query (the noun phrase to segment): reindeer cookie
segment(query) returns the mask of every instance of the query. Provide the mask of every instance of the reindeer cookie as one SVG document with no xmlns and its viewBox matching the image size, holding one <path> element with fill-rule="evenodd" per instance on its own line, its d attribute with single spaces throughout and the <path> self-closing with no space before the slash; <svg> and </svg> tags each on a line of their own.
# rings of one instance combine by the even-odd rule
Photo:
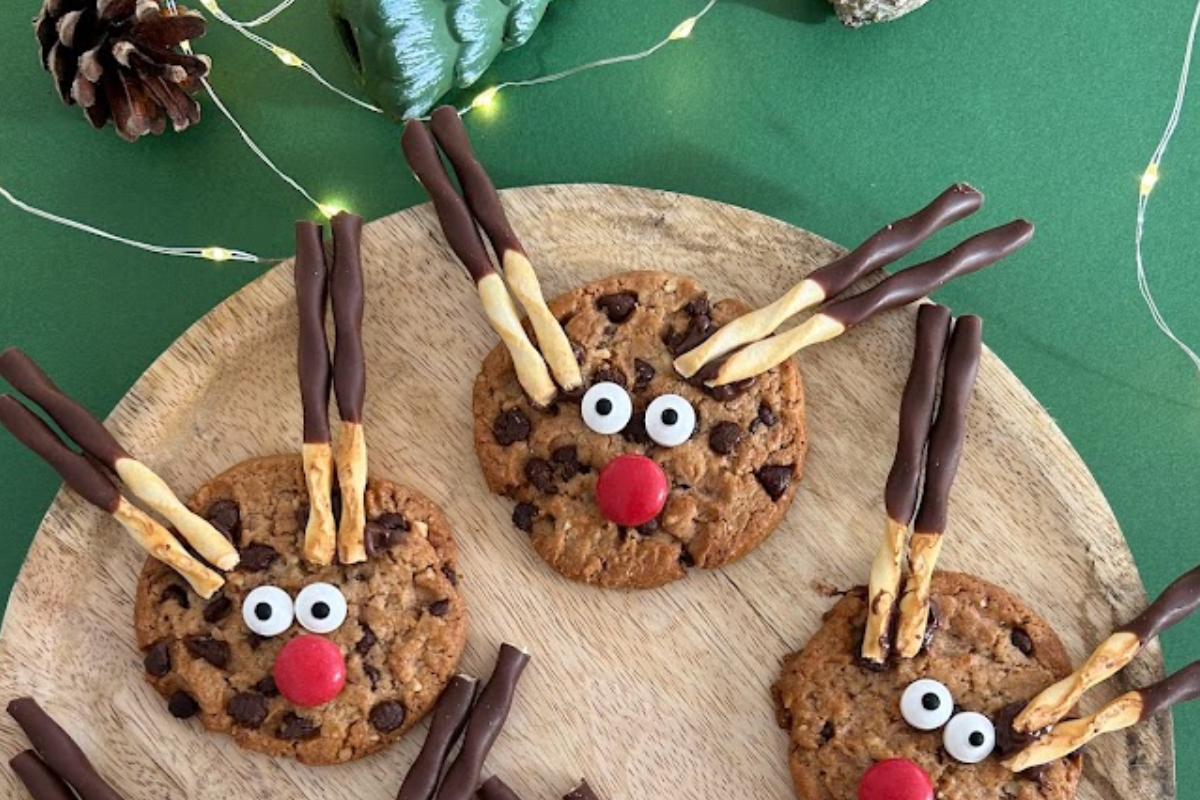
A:
<svg viewBox="0 0 1200 800">
<path fill-rule="evenodd" d="M 832 338 L 878 312 L 908 303 L 955 277 L 993 263 L 1027 242 L 1033 228 L 1021 220 L 976 236 L 944 256 L 908 270 L 857 296 L 833 302 L 798 328 L 771 336 L 791 315 L 842 295 L 855 281 L 908 254 L 933 233 L 977 210 L 983 198 L 969 186 L 954 186 L 915 215 L 883 228 L 856 251 L 816 271 L 772 306 L 753 312 L 738 300 L 715 300 L 687 277 L 654 272 L 623 273 L 572 291 L 546 304 L 526 252 L 506 219 L 498 194 L 475 155 L 456 111 L 444 107 L 434 112 L 429 127 L 416 120 L 407 124 L 401 141 L 408 163 L 431 197 L 449 244 L 474 278 L 487 316 L 504 343 L 485 358 L 474 389 L 475 445 L 489 489 L 514 500 L 513 524 L 528 536 L 539 555 L 565 577 L 606 587 L 651 588 L 685 577 L 688 567 L 718 568 L 747 554 L 776 528 L 794 498 L 803 473 L 808 437 L 800 372 L 789 356 L 802 347 Z M 463 195 L 456 193 L 438 151 L 439 145 L 457 175 Z M 476 225 L 488 236 L 504 276 L 494 267 Z M 529 332 L 522 325 L 509 291 L 529 314 Z"/>
<path fill-rule="evenodd" d="M 12 349 L 0 356 L 0 374 L 48 413 L 91 457 L 120 476 L 131 493 L 167 518 L 187 541 L 187 545 L 126 499 L 99 467 L 70 449 L 28 409 L 12 397 L 0 397 L 0 423 L 50 462 L 84 498 L 113 514 L 150 554 L 137 587 L 135 625 L 147 680 L 166 698 L 169 712 L 182 719 L 197 716 L 207 729 L 229 733 L 242 747 L 320 765 L 350 762 L 397 740 L 431 708 L 453 674 L 465 642 L 465 606 L 457 587 L 455 543 L 445 516 L 432 502 L 415 492 L 382 479 L 369 479 L 362 412 L 365 383 L 361 337 L 363 290 L 359 245 L 362 221 L 341 214 L 333 220 L 334 256 L 328 265 L 319 227 L 304 222 L 297 226 L 296 286 L 300 316 L 299 375 L 304 407 L 303 454 L 273 456 L 242 462 L 204 484 L 184 507 L 156 476 L 126 453 L 94 417 L 65 396 L 25 354 Z M 328 415 L 331 383 L 335 388 L 342 421 L 335 453 Z M 332 298 L 337 343 L 332 362 L 325 332 L 326 304 Z"/>
</svg>

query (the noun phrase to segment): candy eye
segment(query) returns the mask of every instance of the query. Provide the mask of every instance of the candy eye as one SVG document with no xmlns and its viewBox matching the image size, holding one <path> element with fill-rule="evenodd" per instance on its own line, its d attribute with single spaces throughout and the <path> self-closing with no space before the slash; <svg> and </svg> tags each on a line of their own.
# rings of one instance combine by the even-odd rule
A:
<svg viewBox="0 0 1200 800">
<path fill-rule="evenodd" d="M 902 715 L 909 725 L 920 730 L 929 731 L 934 730 L 945 724 L 952 716 L 954 704 L 950 692 L 941 682 L 930 679 L 921 679 L 911 683 L 905 690 L 901 698 L 900 706 Z"/>
<path fill-rule="evenodd" d="M 298 594 L 295 605 L 297 621 L 310 632 L 321 634 L 329 633 L 341 626 L 347 615 L 347 604 L 344 596 L 339 589 L 329 583 L 315 583 L 307 586 Z"/>
<path fill-rule="evenodd" d="M 646 430 L 649 436 L 659 445 L 665 447 L 675 447 L 687 441 L 695 430 L 696 414 L 692 405 L 684 398 L 675 394 L 665 394 L 653 400 L 647 409 L 645 417 Z"/>
<path fill-rule="evenodd" d="M 603 382 L 593 385 L 586 393 L 582 401 L 582 413 L 585 424 L 594 432 L 607 435 L 619 433 L 630 421 L 632 414 L 632 402 L 627 392 L 618 384 L 610 382 Z"/>
<path fill-rule="evenodd" d="M 273 637 L 287 630 L 292 624 L 294 617 L 294 611 L 292 599 L 287 593 L 275 586 L 260 586 L 249 593 L 242 605 L 243 620 L 250 630 L 263 637 Z"/>
<path fill-rule="evenodd" d="M 943 735 L 943 743 L 946 751 L 957 761 L 968 764 L 975 764 L 987 758 L 995 748 L 995 730 L 991 721 L 981 714 L 974 712 L 963 712 L 954 716 L 946 726 Z"/>
</svg>

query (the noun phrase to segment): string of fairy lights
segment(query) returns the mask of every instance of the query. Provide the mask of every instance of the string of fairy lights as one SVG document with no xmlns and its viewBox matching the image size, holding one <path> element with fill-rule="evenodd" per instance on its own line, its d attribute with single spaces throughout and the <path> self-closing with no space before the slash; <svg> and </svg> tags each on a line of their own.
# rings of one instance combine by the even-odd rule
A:
<svg viewBox="0 0 1200 800">
<path fill-rule="evenodd" d="M 157 245 L 118 235 L 77 220 L 39 208 L 15 196 L 9 189 L 0 184 L 0 199 L 6 200 L 12 207 L 41 219 L 99 238 L 158 255 L 204 259 L 214 262 L 234 261 L 261 264 L 277 263 L 283 259 L 266 258 L 244 251 L 221 246 L 191 247 Z M 501 90 L 547 84 L 599 68 L 641 61 L 654 55 L 669 44 L 688 38 L 698 22 L 715 7 L 717 0 L 708 0 L 699 12 L 686 18 L 674 27 L 667 36 L 648 48 L 636 52 L 588 62 L 557 72 L 528 79 L 502 82 L 483 89 L 470 103 L 458 109 L 460 116 L 473 110 L 492 106 Z M 382 114 L 382 110 L 337 87 L 321 75 L 319 71 L 295 52 L 256 33 L 253 29 L 268 23 L 295 4 L 296 0 L 284 0 L 267 12 L 252 20 L 242 21 L 228 15 L 216 0 L 201 0 L 201 4 L 215 19 L 275 56 L 283 66 L 300 70 L 325 89 L 367 111 Z M 247 148 L 262 164 L 328 219 L 343 210 L 338 204 L 321 202 L 296 179 L 280 168 L 255 140 L 218 94 L 208 79 L 201 79 L 202 86 L 213 105 L 234 128 Z M 176 0 L 159 0 L 172 14 L 176 9 Z M 191 52 L 190 44 L 183 43 L 184 52 Z"/>
</svg>

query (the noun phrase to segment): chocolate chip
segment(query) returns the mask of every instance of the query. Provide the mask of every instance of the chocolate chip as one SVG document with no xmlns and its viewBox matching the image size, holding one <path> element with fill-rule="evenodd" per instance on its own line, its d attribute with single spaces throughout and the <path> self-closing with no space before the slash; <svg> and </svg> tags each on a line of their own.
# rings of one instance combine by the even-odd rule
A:
<svg viewBox="0 0 1200 800">
<path fill-rule="evenodd" d="M 682 545 L 679 556 L 679 562 L 685 569 L 694 567 L 696 563 L 694 557 L 687 548 L 686 545 Z"/>
<path fill-rule="evenodd" d="M 387 733 L 397 730 L 404 724 L 406 717 L 406 710 L 400 702 L 393 700 L 387 700 L 373 706 L 369 713 L 369 720 L 373 727 L 382 732 Z"/>
<path fill-rule="evenodd" d="M 645 421 L 645 409 L 635 409 L 629 421 L 626 426 L 621 432 L 622 437 L 628 441 L 640 445 L 647 446 L 654 443 L 647 431 Z"/>
<path fill-rule="evenodd" d="M 1000 756 L 1004 758 L 1024 748 L 1034 741 L 1041 732 L 1027 733 L 1017 732 L 1013 725 L 1016 717 L 1024 708 L 1026 704 L 1023 700 L 1008 704 L 1000 709 L 994 718 L 996 748 Z"/>
<path fill-rule="evenodd" d="M 366 622 L 359 621 L 360 627 L 363 634 L 355 646 L 355 651 L 361 656 L 366 656 L 370 650 L 377 642 L 377 638 L 374 632 Z"/>
<path fill-rule="evenodd" d="M 643 389 L 652 381 L 656 374 L 654 367 L 647 362 L 640 359 L 634 359 L 634 389 L 637 390 Z"/>
<path fill-rule="evenodd" d="M 388 549 L 390 540 L 390 533 L 387 528 L 375 521 L 365 523 L 364 534 L 364 545 L 367 555 L 372 558 L 384 553 Z"/>
<path fill-rule="evenodd" d="M 769 465 L 763 467 L 756 472 L 756 477 L 761 486 L 773 500 L 777 500 L 788 490 L 794 469 L 794 465 Z"/>
<path fill-rule="evenodd" d="M 626 292 L 604 295 L 596 301 L 596 307 L 605 313 L 610 322 L 618 324 L 624 323 L 631 315 L 636 307 L 638 299 L 636 293 Z"/>
<path fill-rule="evenodd" d="M 707 316 L 711 315 L 712 308 L 711 303 L 707 295 L 702 295 L 690 301 L 683 309 L 690 317 Z"/>
<path fill-rule="evenodd" d="M 772 427 L 779 422 L 779 414 L 764 403 L 760 405 L 757 416 L 758 421 L 768 427 Z"/>
<path fill-rule="evenodd" d="M 376 689 L 381 676 L 379 670 L 371 664 L 364 664 L 363 669 L 364 673 L 370 681 L 372 690 Z"/>
<path fill-rule="evenodd" d="M 259 648 L 268 638 L 251 631 L 246 634 L 246 641 L 252 651 L 257 651 Z"/>
<path fill-rule="evenodd" d="M 442 566 L 441 571 L 451 585 L 456 587 L 458 584 L 458 576 L 456 570 L 448 564 Z"/>
<path fill-rule="evenodd" d="M 560 479 L 567 482 L 579 474 L 585 474 L 591 470 L 580 462 L 578 458 L 578 451 L 576 445 L 568 445 L 555 449 L 551 455 L 551 459 L 557 467 Z"/>
<path fill-rule="evenodd" d="M 450 599 L 441 599 L 431 604 L 428 609 L 430 614 L 435 617 L 444 617 L 448 612 L 450 608 Z"/>
<path fill-rule="evenodd" d="M 169 601 L 174 601 L 184 610 L 190 609 L 190 601 L 188 591 L 181 585 L 173 583 L 165 587 L 160 594 L 159 599 L 161 603 L 165 603 Z"/>
<path fill-rule="evenodd" d="M 526 462 L 525 473 L 527 480 L 540 491 L 546 494 L 557 494 L 557 489 L 554 478 L 554 472 L 549 462 L 544 459 L 535 457 Z"/>
<path fill-rule="evenodd" d="M 239 566 L 243 569 L 255 572 L 266 570 L 278 559 L 279 555 L 275 549 L 268 545 L 260 543 L 253 543 L 241 551 L 241 558 Z"/>
<path fill-rule="evenodd" d="M 651 519 L 651 520 L 636 527 L 637 532 L 643 536 L 647 536 L 651 535 L 657 531 L 659 527 L 658 519 Z"/>
<path fill-rule="evenodd" d="M 403 515 L 393 512 L 387 512 L 377 517 L 375 521 L 382 525 L 391 532 L 401 531 L 406 532 L 410 529 L 410 525 L 407 519 Z"/>
<path fill-rule="evenodd" d="M 493 433 L 496 440 L 499 444 L 506 447 L 520 441 L 527 441 L 531 431 L 531 422 L 524 412 L 517 408 L 513 408 L 504 411 L 496 419 L 493 425 Z"/>
<path fill-rule="evenodd" d="M 728 402 L 740 396 L 749 390 L 754 384 L 756 379 L 752 377 L 741 381 L 714 387 L 707 386 L 707 382 L 713 379 L 719 371 L 723 363 L 723 359 L 717 359 L 704 365 L 688 382 L 718 402 Z"/>
<path fill-rule="evenodd" d="M 209 623 L 216 623 L 228 616 L 232 609 L 233 603 L 228 597 L 223 594 L 219 594 L 206 604 L 202 612 L 204 620 Z"/>
<path fill-rule="evenodd" d="M 296 514 L 296 519 L 299 530 L 303 533 L 306 529 L 310 512 L 310 505 L 307 503 L 302 503 L 297 507 Z"/>
<path fill-rule="evenodd" d="M 281 723 L 276 734 L 277 738 L 295 740 L 304 740 L 316 737 L 320 731 L 320 725 L 310 719 L 298 715 L 289 711 L 282 716 Z"/>
<path fill-rule="evenodd" d="M 836 732 L 832 721 L 826 720 L 820 733 L 820 743 L 824 744 L 834 738 Z"/>
<path fill-rule="evenodd" d="M 273 675 L 268 675 L 261 679 L 254 685 L 254 689 L 265 697 L 272 698 L 280 694 Z"/>
<path fill-rule="evenodd" d="M 690 351 L 705 341 L 716 331 L 716 327 L 707 313 L 691 316 L 685 328 L 681 330 L 669 329 L 663 339 L 664 343 L 668 348 L 673 356 L 677 356 Z"/>
<path fill-rule="evenodd" d="M 180 690 L 173 693 L 168 699 L 167 707 L 170 714 L 178 719 L 187 719 L 193 717 L 199 711 L 199 707 L 194 698 L 184 691 Z"/>
<path fill-rule="evenodd" d="M 223 669 L 227 666 L 230 653 L 228 643 L 205 636 L 194 636 L 185 639 L 185 645 L 188 651 L 195 657 L 200 658 L 219 669 Z"/>
<path fill-rule="evenodd" d="M 582 365 L 586 357 L 586 352 L 582 346 L 572 340 L 570 343 L 571 351 L 578 365 Z"/>
<path fill-rule="evenodd" d="M 244 728 L 255 729 L 259 728 L 267 718 L 268 710 L 265 698 L 257 692 L 241 692 L 233 696 L 227 704 L 226 711 L 236 725 Z"/>
<path fill-rule="evenodd" d="M 709 437 L 709 448 L 719 455 L 728 455 L 734 451 L 741 439 L 742 433 L 739 425 L 730 421 L 723 421 L 718 423 L 711 429 Z"/>
<path fill-rule="evenodd" d="M 171 671 L 172 662 L 169 648 L 167 642 L 163 641 L 155 644 L 146 654 L 144 658 L 144 667 L 146 672 L 153 677 L 163 677 Z"/>
<path fill-rule="evenodd" d="M 1026 656 L 1032 656 L 1034 649 L 1034 644 L 1027 631 L 1021 628 L 1015 628 L 1011 630 L 1010 639 L 1011 643 Z"/>
<path fill-rule="evenodd" d="M 609 364 L 602 367 L 593 374 L 592 379 L 592 385 L 603 383 L 613 383 L 623 388 L 627 388 L 628 384 L 626 376 L 618 369 Z"/>
<path fill-rule="evenodd" d="M 513 511 L 512 520 L 515 527 L 526 533 L 532 532 L 534 519 L 538 516 L 538 511 L 537 507 L 529 503 L 523 502 L 517 504 Z"/>
<path fill-rule="evenodd" d="M 241 529 L 240 509 L 236 501 L 228 499 L 224 499 L 215 502 L 209 507 L 206 513 L 206 517 L 211 524 L 229 539 L 232 544 L 238 546 Z"/>
</svg>

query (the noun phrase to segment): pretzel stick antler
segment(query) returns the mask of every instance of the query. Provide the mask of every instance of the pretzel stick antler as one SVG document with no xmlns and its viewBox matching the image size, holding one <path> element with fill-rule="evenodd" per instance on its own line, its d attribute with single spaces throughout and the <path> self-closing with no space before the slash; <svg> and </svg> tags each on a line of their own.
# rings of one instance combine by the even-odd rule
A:
<svg viewBox="0 0 1200 800">
<path fill-rule="evenodd" d="M 88 502 L 112 516 L 125 528 L 138 544 L 152 556 L 178 571 L 201 597 L 210 598 L 225 582 L 219 575 L 190 555 L 166 529 L 122 496 L 114 484 L 92 463 L 66 446 L 43 421 L 10 395 L 0 396 L 0 422 L 16 438 L 55 469 L 67 484 Z"/>
<path fill-rule="evenodd" d="M 919 308 L 913 359 L 901 402 L 898 440 L 895 458 L 888 478 L 885 492 L 886 522 L 884 538 L 872 567 L 869 590 L 869 610 L 861 656 L 870 663 L 883 664 L 891 650 L 891 624 L 900 589 L 904 554 L 918 498 L 926 445 L 935 410 L 938 380 L 951 324 L 951 312 L 944 306 L 929 304 Z"/>
<path fill-rule="evenodd" d="M 1154 602 L 1132 621 L 1118 629 L 1095 650 L 1079 670 L 1038 694 L 1014 720 L 1013 727 L 1019 732 L 1026 733 L 1040 730 L 1059 721 L 1074 707 L 1085 692 L 1123 669 L 1153 639 L 1200 608 L 1200 567 L 1196 567 L 1173 581 Z"/>
<path fill-rule="evenodd" d="M 975 272 L 993 264 L 1024 246 L 1034 234 L 1033 225 L 1023 220 L 1017 220 L 969 238 L 942 256 L 892 275 L 872 288 L 850 298 L 837 300 L 796 328 L 755 343 L 735 353 L 725 361 L 707 385 L 717 386 L 744 380 L 767 371 L 806 347 L 832 339 L 879 313 L 905 305 L 930 293 L 955 278 Z"/>
<path fill-rule="evenodd" d="M 333 382 L 342 423 L 337 445 L 336 462 L 342 501 L 342 515 L 338 533 L 338 556 L 343 565 L 366 561 L 364 534 L 366 521 L 365 500 L 368 461 L 363 424 L 363 411 L 365 392 L 365 362 L 362 343 L 364 291 L 361 257 L 361 237 L 363 222 L 359 216 L 342 213 L 332 219 L 334 254 L 331 282 L 331 291 L 336 337 L 333 365 Z"/>
<path fill-rule="evenodd" d="M 26 758 L 23 769 L 28 773 L 40 773 L 43 779 L 47 771 L 70 786 L 81 800 L 122 800 L 121 796 L 100 776 L 76 742 L 31 698 L 20 698 L 10 702 L 7 708 L 8 712 L 23 730 L 37 752 L 45 770 Z M 54 795 L 34 795 L 36 800 L 50 800 Z M 24 780 L 25 776 L 18 769 L 18 774 Z"/>
<path fill-rule="evenodd" d="M 131 456 L 92 414 L 60 390 L 33 359 L 17 348 L 11 348 L 0 354 L 0 374 L 15 388 L 46 411 L 59 427 L 84 450 L 118 475 L 132 493 L 172 523 L 201 557 L 222 570 L 231 570 L 239 561 L 238 552 L 227 539 L 208 522 L 190 511 L 176 496 L 162 479 L 145 465 Z"/>
<path fill-rule="evenodd" d="M 329 418 L 331 379 L 330 355 L 325 326 L 328 291 L 328 276 L 321 227 L 310 222 L 299 222 L 296 226 L 296 256 L 294 274 L 300 330 L 297 362 L 303 409 L 303 435 L 302 458 L 309 498 L 309 516 L 306 527 L 303 550 L 304 560 L 317 565 L 329 565 L 334 559 L 337 535 L 331 500 L 335 467 Z"/>
<path fill-rule="evenodd" d="M 528 337 L 502 278 L 497 274 L 466 203 L 455 190 L 445 169 L 433 138 L 420 120 L 410 120 L 405 126 L 401 140 L 402 148 L 411 169 L 430 197 L 449 245 L 474 280 L 485 314 L 511 354 L 519 382 L 536 405 L 546 407 L 554 400 L 557 390 L 544 358 Z"/>
<path fill-rule="evenodd" d="M 572 391 L 582 386 L 581 372 L 565 332 L 546 304 L 539 281 L 523 247 L 511 226 L 494 185 L 475 155 L 461 118 L 454 108 L 443 105 L 432 113 L 430 127 L 437 142 L 450 161 L 459 180 L 467 205 L 490 241 L 504 272 L 504 278 L 510 290 L 529 316 L 535 332 L 538 345 L 559 385 L 565 390 Z"/>
<path fill-rule="evenodd" d="M 738 348 L 769 336 L 789 318 L 840 294 L 861 277 L 890 264 L 909 254 L 939 230 L 965 218 L 980 208 L 983 202 L 983 195 L 967 184 L 957 184 L 947 189 L 929 204 L 914 214 L 890 224 L 876 232 L 853 251 L 816 270 L 776 301 L 769 305 L 740 317 L 717 331 L 713 336 L 675 361 L 675 369 L 685 377 L 691 378 L 706 364 Z"/>
<path fill-rule="evenodd" d="M 936 419 L 929 433 L 924 487 L 909 546 L 910 575 L 899 603 L 899 619 L 896 636 L 896 649 L 901 658 L 911 658 L 920 651 L 925 635 L 928 619 L 930 583 L 947 524 L 949 496 L 961 456 L 965 434 L 966 410 L 977 375 L 981 354 L 982 321 L 976 316 L 963 316 L 956 321 L 946 354 L 942 392 Z"/>
</svg>

